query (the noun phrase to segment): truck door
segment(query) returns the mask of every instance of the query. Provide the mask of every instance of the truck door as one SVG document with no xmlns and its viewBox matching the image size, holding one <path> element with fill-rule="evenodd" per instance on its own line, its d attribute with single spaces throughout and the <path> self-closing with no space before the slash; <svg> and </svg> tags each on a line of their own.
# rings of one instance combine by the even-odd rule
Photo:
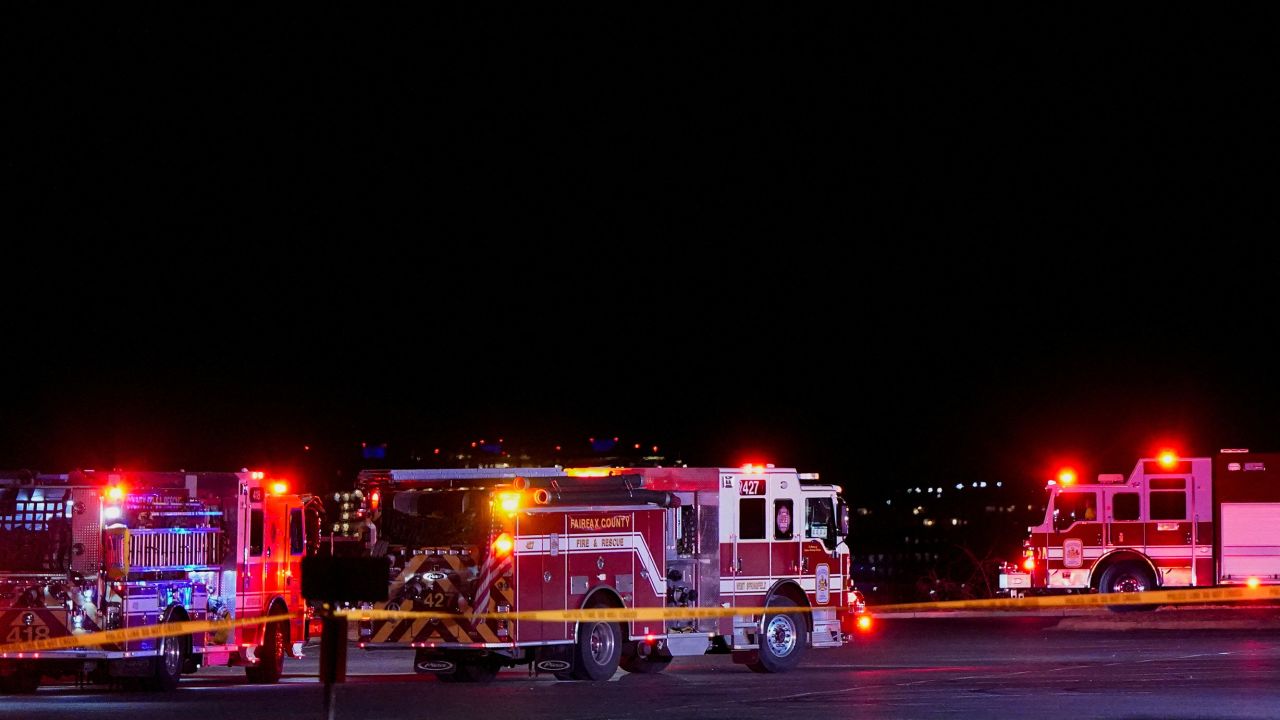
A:
<svg viewBox="0 0 1280 720">
<path fill-rule="evenodd" d="M 1148 554 L 1157 561 L 1162 577 L 1158 579 L 1161 585 L 1183 586 L 1191 584 L 1191 561 L 1193 537 L 1190 509 L 1192 498 L 1187 486 L 1187 478 L 1148 478 L 1148 518 L 1146 534 Z"/>
<path fill-rule="evenodd" d="M 835 500 L 829 497 L 810 497 L 805 499 L 804 543 L 802 565 L 806 579 L 811 576 L 814 581 L 814 605 L 819 606 L 840 605 L 840 592 L 843 588 L 843 570 L 834 557 L 837 542 Z M 833 578 L 839 578 L 839 589 L 833 588 Z"/>
<path fill-rule="evenodd" d="M 724 554 L 721 570 L 722 577 L 734 577 L 733 589 L 734 601 L 738 606 L 762 603 L 769 585 L 770 565 L 770 529 L 773 524 L 763 478 L 738 478 L 738 495 L 733 505 L 732 531 L 734 540 L 731 552 Z"/>
<path fill-rule="evenodd" d="M 1131 548 L 1146 553 L 1146 524 L 1141 512 L 1141 496 L 1139 492 L 1118 488 L 1112 491 L 1107 491 L 1106 515 L 1107 525 L 1107 541 L 1108 549 L 1119 547 Z"/>
<path fill-rule="evenodd" d="M 1048 556 L 1048 579 L 1051 587 L 1082 587 L 1087 585 L 1089 564 L 1100 555 L 1103 538 L 1103 522 L 1099 511 L 1098 492 L 1094 490 L 1064 490 L 1059 491 L 1054 499 L 1053 520 L 1053 534 L 1047 544 Z"/>
<path fill-rule="evenodd" d="M 307 547 L 305 517 L 302 507 L 295 500 L 286 506 L 287 514 L 288 542 L 287 555 L 282 554 L 282 558 L 286 563 L 284 568 L 285 584 L 284 596 L 289 609 L 294 612 L 302 611 L 304 604 L 301 594 L 301 563 Z M 292 639 L 306 638 L 305 620 L 294 619 Z"/>
</svg>

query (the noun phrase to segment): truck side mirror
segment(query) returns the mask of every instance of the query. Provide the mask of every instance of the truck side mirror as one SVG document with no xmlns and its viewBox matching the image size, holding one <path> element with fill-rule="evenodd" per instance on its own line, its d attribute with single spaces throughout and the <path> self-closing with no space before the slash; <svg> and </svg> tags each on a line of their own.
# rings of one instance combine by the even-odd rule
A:
<svg viewBox="0 0 1280 720">
<path fill-rule="evenodd" d="M 842 537 L 847 537 L 850 530 L 850 514 L 848 505 L 841 499 L 838 503 L 838 534 Z"/>
</svg>

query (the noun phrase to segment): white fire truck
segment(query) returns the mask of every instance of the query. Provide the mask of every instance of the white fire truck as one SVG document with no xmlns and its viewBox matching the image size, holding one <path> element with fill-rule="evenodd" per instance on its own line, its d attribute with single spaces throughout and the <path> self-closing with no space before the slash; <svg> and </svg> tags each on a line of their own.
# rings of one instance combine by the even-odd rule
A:
<svg viewBox="0 0 1280 720">
<path fill-rule="evenodd" d="M 66 474 L 0 473 L 0 646 L 41 639 L 189 620 L 247 618 L 302 611 L 300 562 L 309 545 L 319 541 L 317 505 L 289 492 L 286 482 L 265 479 L 263 473 L 109 472 L 78 471 Z M 100 681 L 128 678 L 163 690 L 176 686 L 180 674 L 195 672 L 200 665 L 244 665 L 250 681 L 276 682 L 286 654 L 298 657 L 305 638 L 302 619 L 199 633 L 177 637 L 139 639 L 107 645 L 38 652 L 0 652 L 0 692 L 33 692 L 44 676 L 75 676 Z"/>
<path fill-rule="evenodd" d="M 723 653 L 761 673 L 793 669 L 807 648 L 837 647 L 846 641 L 840 622 L 860 600 L 849 584 L 848 513 L 837 486 L 816 483 L 817 476 L 770 466 L 736 468 L 644 468 L 581 469 L 549 468 L 363 471 L 358 479 L 359 517 L 374 553 L 391 557 L 390 599 L 375 609 L 452 611 L 453 618 L 372 620 L 360 626 L 362 648 L 415 647 L 415 669 L 451 681 L 488 681 L 503 667 L 531 663 L 533 672 L 551 672 L 564 679 L 605 680 L 619 667 L 634 673 L 658 673 L 676 656 Z M 584 608 L 664 608 L 674 611 L 664 620 L 566 622 L 477 618 L 479 613 Z M 683 608 L 744 608 L 744 613 L 719 617 L 680 617 Z"/>
<path fill-rule="evenodd" d="M 1015 596 L 1033 592 L 1136 592 L 1159 588 L 1280 584 L 1280 454 L 1259 454 L 1241 450 L 1224 450 L 1215 457 L 1181 458 L 1170 452 L 1140 460 L 1129 475 L 1103 474 L 1094 482 L 1078 482 L 1073 472 L 1065 471 L 1048 485 L 1049 501 L 1043 523 L 1030 529 L 1021 566 L 1006 565 L 999 587 Z"/>
</svg>

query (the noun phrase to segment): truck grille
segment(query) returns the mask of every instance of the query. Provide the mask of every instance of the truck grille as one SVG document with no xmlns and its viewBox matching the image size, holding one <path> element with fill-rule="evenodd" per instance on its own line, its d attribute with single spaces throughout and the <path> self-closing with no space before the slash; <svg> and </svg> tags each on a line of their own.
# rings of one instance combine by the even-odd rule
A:
<svg viewBox="0 0 1280 720">
<path fill-rule="evenodd" d="M 222 557 L 221 530 L 214 528 L 176 529 L 130 530 L 127 552 L 128 563 L 131 571 L 187 568 L 212 569 L 221 564 Z M 125 540 L 122 536 L 111 537 L 114 548 L 113 557 L 121 557 L 121 546 Z"/>
</svg>

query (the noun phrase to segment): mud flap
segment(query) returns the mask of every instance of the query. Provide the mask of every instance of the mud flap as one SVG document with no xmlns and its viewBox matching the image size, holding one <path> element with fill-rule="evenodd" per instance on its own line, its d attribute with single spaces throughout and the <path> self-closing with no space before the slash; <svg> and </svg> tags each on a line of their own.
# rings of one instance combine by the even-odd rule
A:
<svg viewBox="0 0 1280 720">
<path fill-rule="evenodd" d="M 759 652 L 755 650 L 749 651 L 734 651 L 731 653 L 732 661 L 736 664 L 740 664 L 747 665 L 759 662 Z"/>
<path fill-rule="evenodd" d="M 449 674 L 456 672 L 457 666 L 454 661 L 444 656 L 425 649 L 420 649 L 415 653 L 414 668 L 416 673 Z"/>
<path fill-rule="evenodd" d="M 544 646 L 538 648 L 533 660 L 532 666 L 535 674 L 542 673 L 564 674 L 572 672 L 574 668 L 574 645 L 570 644 Z"/>
</svg>

